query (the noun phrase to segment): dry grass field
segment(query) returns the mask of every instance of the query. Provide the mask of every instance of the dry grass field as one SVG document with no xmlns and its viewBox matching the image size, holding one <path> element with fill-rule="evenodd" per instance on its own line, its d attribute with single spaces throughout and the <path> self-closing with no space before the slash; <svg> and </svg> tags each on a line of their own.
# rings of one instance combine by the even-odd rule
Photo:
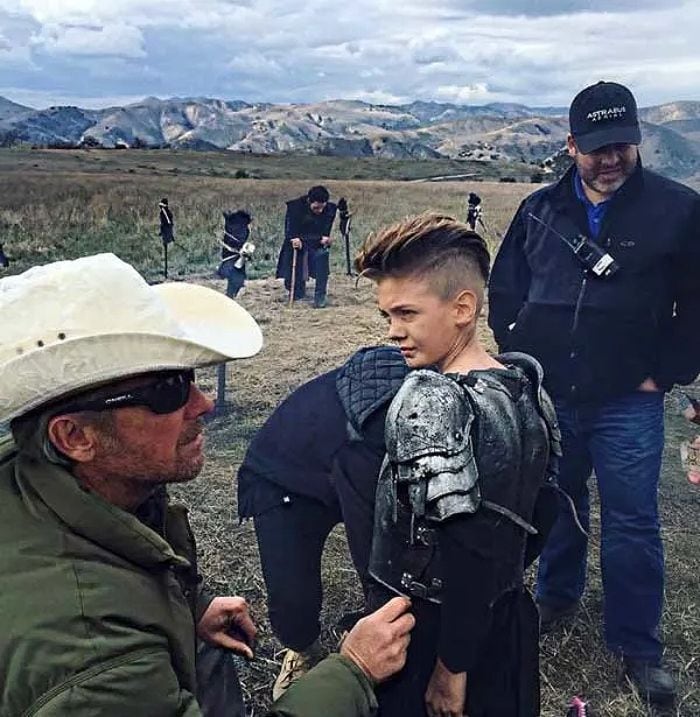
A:
<svg viewBox="0 0 700 717">
<path fill-rule="evenodd" d="M 266 342 L 259 356 L 227 366 L 229 411 L 208 422 L 208 462 L 200 478 L 176 492 L 190 506 L 205 571 L 212 586 L 222 593 L 242 594 L 249 600 L 261 633 L 255 661 L 241 666 L 242 681 L 250 704 L 258 716 L 267 703 L 280 649 L 266 621 L 265 594 L 252 525 L 236 520 L 235 475 L 250 437 L 284 396 L 304 381 L 339 364 L 358 347 L 382 341 L 384 326 L 374 306 L 372 286 L 345 277 L 341 247 L 336 242 L 327 310 L 314 310 L 304 301 L 288 308 L 280 283 L 269 277 L 281 235 L 284 200 L 301 194 L 316 180 L 300 179 L 245 180 L 188 173 L 156 175 L 118 170 L 81 171 L 68 161 L 38 168 L 10 162 L 7 155 L 0 155 L 0 241 L 14 261 L 10 271 L 18 271 L 34 264 L 101 251 L 113 251 L 136 265 L 149 279 L 157 280 L 161 264 L 157 225 L 157 201 L 167 195 L 176 213 L 177 239 L 183 246 L 172 248 L 172 272 L 223 290 L 224 283 L 213 276 L 218 254 L 216 239 L 222 228 L 221 209 L 245 207 L 254 214 L 258 259 L 240 302 L 259 320 Z M 690 489 L 680 471 L 678 442 L 694 432 L 669 406 L 661 497 L 667 564 L 667 601 L 664 625 L 668 664 L 680 683 L 679 700 L 671 715 L 700 717 L 700 528 L 700 491 Z M 593 531 L 589 583 L 581 614 L 572 624 L 542 639 L 543 716 L 563 717 L 567 700 L 575 693 L 591 699 L 597 716 L 640 717 L 651 714 L 619 680 L 619 664 L 605 652 L 601 636 L 601 594 L 596 524 Z M 483 196 L 489 241 L 494 250 L 520 199 L 536 187 L 524 184 L 472 183 L 415 184 L 403 182 L 324 180 L 334 197 L 346 195 L 354 212 L 353 234 L 355 241 L 387 221 L 430 208 L 464 217 L 466 193 L 474 190 Z M 323 641 L 330 650 L 335 643 L 334 623 L 343 612 L 360 607 L 360 591 L 347 552 L 341 527 L 329 539 L 323 566 L 325 595 Z M 204 384 L 213 391 L 216 380 L 214 370 L 201 372 Z M 492 346 L 492 339 L 484 324 L 482 338 Z"/>
<path fill-rule="evenodd" d="M 252 240 L 259 246 L 251 276 L 267 276 L 273 267 L 284 219 L 284 201 L 305 193 L 321 177 L 335 198 L 345 195 L 354 214 L 352 233 L 356 239 L 384 222 L 429 206 L 465 216 L 467 184 L 395 182 L 389 190 L 385 182 L 327 179 L 341 175 L 337 158 L 299 157 L 292 166 L 289 157 L 282 158 L 277 172 L 273 160 L 258 158 L 262 175 L 276 177 L 264 180 L 230 178 L 214 161 L 224 163 L 219 154 L 101 151 L 17 151 L 0 149 L 0 241 L 14 261 L 11 271 L 19 271 L 38 263 L 103 251 L 113 251 L 136 266 L 148 279 L 156 279 L 162 267 L 161 244 L 158 235 L 158 201 L 166 195 L 175 214 L 175 233 L 178 246 L 170 248 L 170 274 L 176 276 L 211 270 L 218 254 L 217 240 L 223 228 L 222 210 L 245 207 L 255 217 Z M 458 170 L 432 162 L 368 161 L 361 164 L 369 178 L 389 176 L 426 176 Z M 518 199 L 535 186 L 503 184 L 492 189 L 493 203 L 485 219 L 503 228 Z M 346 160 L 347 176 L 352 176 L 357 160 Z M 230 171 L 247 158 L 230 160 Z M 340 265 L 341 251 L 334 252 L 336 265 Z"/>
</svg>

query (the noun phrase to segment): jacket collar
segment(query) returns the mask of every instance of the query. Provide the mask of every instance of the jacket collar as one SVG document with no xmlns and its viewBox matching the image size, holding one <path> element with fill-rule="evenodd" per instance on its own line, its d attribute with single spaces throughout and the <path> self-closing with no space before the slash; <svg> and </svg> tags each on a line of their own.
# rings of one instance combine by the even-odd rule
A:
<svg viewBox="0 0 700 717">
<path fill-rule="evenodd" d="M 133 515 L 107 502 L 98 496 L 82 488 L 71 473 L 63 467 L 39 459 L 34 455 L 21 452 L 17 454 L 16 475 L 19 484 L 27 487 L 74 532 L 105 549 L 143 568 L 150 568 L 167 565 L 189 567 L 189 561 L 176 554 L 168 542 Z"/>
</svg>

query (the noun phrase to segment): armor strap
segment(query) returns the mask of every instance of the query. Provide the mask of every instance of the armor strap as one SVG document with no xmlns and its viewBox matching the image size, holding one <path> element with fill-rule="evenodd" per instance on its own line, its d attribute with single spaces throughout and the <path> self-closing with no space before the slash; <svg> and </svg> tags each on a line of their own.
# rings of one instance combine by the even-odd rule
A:
<svg viewBox="0 0 700 717">
<path fill-rule="evenodd" d="M 578 530 L 587 538 L 590 537 L 588 533 L 583 527 L 580 521 L 576 507 L 572 498 L 569 494 L 556 484 L 553 484 L 553 486 L 565 501 L 570 509 L 572 518 Z"/>
<path fill-rule="evenodd" d="M 481 501 L 481 506 L 506 517 L 528 533 L 534 535 L 538 534 L 538 530 L 516 513 L 505 507 L 487 500 L 483 499 Z"/>
</svg>

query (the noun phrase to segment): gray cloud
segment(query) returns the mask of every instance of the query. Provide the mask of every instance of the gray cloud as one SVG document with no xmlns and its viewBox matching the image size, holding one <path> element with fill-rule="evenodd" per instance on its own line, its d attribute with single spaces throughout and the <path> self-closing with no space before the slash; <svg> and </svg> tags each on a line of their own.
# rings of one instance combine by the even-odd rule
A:
<svg viewBox="0 0 700 717">
<path fill-rule="evenodd" d="M 465 0 L 446 0 L 444 7 L 448 8 L 453 12 L 471 13 L 476 12 L 496 16 L 501 15 L 537 17 L 574 14 L 579 13 L 627 13 L 642 12 L 659 8 L 659 0 Z M 663 6 L 667 8 L 682 6 L 684 0 L 668 0 Z"/>
<path fill-rule="evenodd" d="M 143 0 L 111 0 L 86 11 L 84 0 L 62 0 L 61 7 L 49 0 L 0 0 L 0 93 L 24 102 L 28 96 L 52 105 L 67 97 L 111 105 L 122 95 L 127 102 L 138 96 L 210 96 L 258 101 L 301 102 L 343 97 L 385 102 L 419 99 L 477 103 L 497 101 L 566 105 L 579 88 L 604 77 L 629 83 L 643 104 L 696 97 L 700 63 L 696 50 L 695 30 L 700 26 L 700 4 L 691 0 L 661 5 L 644 0 L 539 1 L 511 0 L 443 0 L 433 4 L 420 0 L 403 0 L 399 6 L 386 0 L 361 0 L 337 5 L 329 0 L 169 0 L 165 5 Z"/>
</svg>

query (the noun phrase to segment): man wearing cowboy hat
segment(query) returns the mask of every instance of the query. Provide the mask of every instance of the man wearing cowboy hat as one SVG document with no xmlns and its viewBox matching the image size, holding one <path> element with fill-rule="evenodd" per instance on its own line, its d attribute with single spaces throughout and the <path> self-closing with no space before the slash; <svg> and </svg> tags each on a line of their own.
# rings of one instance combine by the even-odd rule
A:
<svg viewBox="0 0 700 717">
<path fill-rule="evenodd" d="M 168 502 L 166 484 L 194 479 L 204 464 L 201 418 L 212 409 L 212 402 L 194 384 L 194 369 L 256 354 L 262 346 L 262 334 L 252 317 L 233 300 L 204 287 L 180 283 L 149 287 L 133 268 L 109 254 L 41 266 L 0 281 L 0 310 L 14 320 L 5 324 L 0 342 L 0 423 L 10 422 L 13 440 L 0 441 L 0 716 L 33 715 L 187 717 L 244 714 L 230 651 L 252 659 L 255 629 L 243 597 L 209 597 L 201 587 L 194 542 L 185 508 Z M 364 717 L 375 707 L 372 684 L 401 668 L 412 623 L 406 600 L 368 618 L 347 640 L 341 654 L 329 659 L 271 713 L 294 716 L 331 714 Z"/>
</svg>

